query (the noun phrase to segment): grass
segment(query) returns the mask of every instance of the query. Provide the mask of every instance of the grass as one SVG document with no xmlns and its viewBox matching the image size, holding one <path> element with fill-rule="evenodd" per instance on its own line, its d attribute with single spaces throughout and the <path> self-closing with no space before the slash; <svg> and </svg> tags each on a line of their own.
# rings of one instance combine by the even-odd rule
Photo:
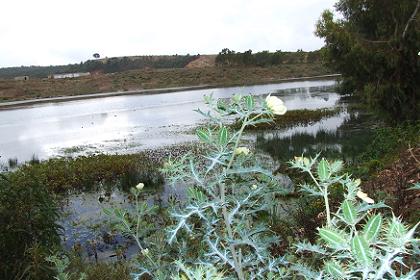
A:
<svg viewBox="0 0 420 280">
<path fill-rule="evenodd" d="M 163 183 L 163 178 L 158 170 L 160 166 L 160 162 L 153 160 L 142 154 L 128 155 L 102 155 L 84 156 L 76 158 L 59 158 L 51 159 L 37 163 L 23 165 L 17 170 L 8 175 L 18 184 L 35 179 L 47 187 L 50 192 L 61 193 L 70 190 L 88 190 L 96 187 L 99 183 L 112 184 L 118 184 L 124 188 L 135 186 L 138 182 L 142 182 L 149 186 L 159 185 Z"/>
<path fill-rule="evenodd" d="M 277 67 L 268 67 L 264 68 L 258 67 L 225 68 L 221 67 L 186 68 L 170 69 L 159 69 L 137 70 L 108 74 L 100 74 L 73 79 L 32 79 L 28 81 L 0 80 L 0 101 L 7 101 L 77 95 L 106 92 L 175 87 L 204 85 L 215 86 L 225 86 L 246 85 L 275 82 L 285 78 L 310 76 L 327 74 L 331 73 L 318 62 L 316 63 L 301 63 L 287 64 Z"/>
<path fill-rule="evenodd" d="M 397 160 L 402 152 L 409 148 L 418 146 L 420 142 L 420 122 L 418 121 L 413 123 L 404 123 L 395 127 L 388 127 L 377 129 L 372 141 L 363 154 L 359 158 L 358 164 L 351 167 L 350 172 L 363 179 L 368 179 L 376 174 L 376 173 Z"/>
</svg>

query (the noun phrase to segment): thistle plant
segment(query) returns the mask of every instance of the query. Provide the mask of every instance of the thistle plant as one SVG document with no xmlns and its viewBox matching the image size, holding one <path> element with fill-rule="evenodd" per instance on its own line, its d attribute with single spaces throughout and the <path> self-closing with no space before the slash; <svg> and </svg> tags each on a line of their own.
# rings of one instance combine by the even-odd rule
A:
<svg viewBox="0 0 420 280">
<path fill-rule="evenodd" d="M 141 253 L 137 261 L 140 272 L 132 274 L 135 280 L 147 275 L 154 279 L 180 279 L 184 280 L 213 279 L 349 279 L 415 279 L 417 271 L 408 267 L 417 260 L 410 259 L 411 254 L 418 254 L 418 241 L 415 237 L 416 225 L 410 228 L 395 216 L 386 217 L 379 211 L 387 207 L 383 202 L 377 203 L 360 189 L 361 181 L 341 172 L 343 163 L 339 161 L 330 162 L 324 159 L 297 157 L 291 163 L 292 167 L 308 174 L 310 182 L 301 185 L 303 194 L 322 198 L 325 208 L 326 223 L 318 227 L 318 241 L 314 244 L 304 241 L 295 243 L 282 258 L 272 256 L 270 249 L 278 241 L 275 233 L 269 229 L 267 216 L 279 201 L 278 197 L 288 193 L 273 173 L 242 140 L 246 127 L 273 121 L 274 116 L 287 112 L 282 101 L 275 97 L 260 98 L 236 95 L 229 101 L 213 99 L 210 95 L 204 99 L 211 109 L 206 112 L 196 111 L 210 120 L 210 127 L 197 129 L 197 136 L 207 149 L 200 155 L 189 153 L 176 160 L 170 159 L 164 164 L 163 171 L 173 184 L 181 183 L 187 186 L 187 201 L 172 204 L 169 211 L 172 219 L 169 225 L 157 222 L 154 207 L 140 201 L 140 194 L 144 185 L 140 184 L 131 191 L 137 203 L 132 211 L 119 209 L 108 210 L 107 213 L 119 222 L 119 230 L 136 240 Z M 332 200 L 330 194 L 331 188 L 340 188 L 344 191 L 341 203 Z M 236 116 L 241 128 L 234 130 L 225 122 Z M 154 238 L 163 230 L 168 234 L 164 240 Z M 293 261 L 293 254 L 304 255 L 301 261 Z M 417 184 L 412 190 L 419 189 Z"/>
<path fill-rule="evenodd" d="M 275 196 L 287 193 L 270 170 L 264 169 L 252 151 L 241 143 L 245 127 L 273 121 L 274 115 L 283 115 L 287 111 L 282 101 L 276 97 L 270 96 L 265 99 L 248 96 L 235 95 L 230 101 L 216 100 L 209 96 L 205 97 L 205 102 L 210 108 L 209 112 L 196 111 L 209 119 L 212 126 L 196 130 L 199 140 L 207 146 L 207 153 L 200 156 L 188 154 L 176 161 L 169 160 L 164 167 L 164 171 L 173 183 L 181 181 L 189 185 L 187 201 L 184 206 L 172 211 L 172 216 L 176 222 L 169 230 L 168 242 L 182 244 L 184 235 L 191 236 L 201 241 L 199 259 L 189 259 L 184 257 L 181 261 L 193 265 L 213 266 L 230 278 L 245 279 L 265 278 L 269 274 L 278 273 L 278 264 L 283 260 L 271 258 L 269 247 L 278 240 L 261 217 L 271 209 L 276 200 Z M 241 124 L 238 131 L 231 131 L 224 122 L 232 115 L 238 117 L 237 121 Z"/>
<path fill-rule="evenodd" d="M 156 218 L 157 206 L 151 206 L 146 202 L 141 200 L 140 195 L 144 187 L 144 183 L 140 183 L 129 190 L 134 198 L 134 209 L 126 209 L 116 208 L 104 209 L 104 211 L 115 223 L 115 229 L 117 230 L 126 236 L 132 238 L 136 243 L 140 251 L 142 261 L 137 263 L 139 264 L 138 269 L 140 273 L 133 274 L 137 280 L 144 275 L 155 276 L 162 272 L 164 266 L 159 264 L 160 258 L 153 256 L 154 252 L 148 247 L 153 247 L 148 242 L 147 238 L 149 237 L 155 232 L 159 222 Z"/>
<path fill-rule="evenodd" d="M 56 276 L 54 276 L 54 280 L 72 280 L 70 279 L 85 280 L 87 276 L 83 273 L 79 276 L 78 276 L 74 273 L 69 272 L 68 269 L 70 262 L 69 258 L 66 256 L 60 256 L 57 254 L 50 256 L 46 258 L 46 261 L 51 262 L 56 271 Z"/>
<path fill-rule="evenodd" d="M 413 252 L 412 248 L 418 245 L 418 241 L 414 236 L 418 224 L 410 228 L 403 224 L 401 220 L 394 216 L 386 218 L 376 210 L 387 206 L 382 203 L 377 203 L 360 189 L 360 179 L 353 180 L 349 175 L 339 175 L 342 165 L 341 161 L 329 162 L 325 159 L 297 157 L 291 163 L 293 167 L 309 174 L 312 180 L 312 184 L 304 184 L 301 189 L 313 196 L 318 196 L 324 199 L 327 222 L 324 226 L 318 228 L 319 241 L 315 244 L 300 242 L 296 244 L 297 253 L 312 253 L 316 260 L 316 266 L 309 266 L 303 262 L 292 265 L 291 269 L 306 279 L 416 279 L 417 272 L 405 265 L 406 260 Z M 344 198 L 341 204 L 335 212 L 331 212 L 329 194 L 329 189 L 333 186 L 343 187 L 344 191 Z"/>
</svg>

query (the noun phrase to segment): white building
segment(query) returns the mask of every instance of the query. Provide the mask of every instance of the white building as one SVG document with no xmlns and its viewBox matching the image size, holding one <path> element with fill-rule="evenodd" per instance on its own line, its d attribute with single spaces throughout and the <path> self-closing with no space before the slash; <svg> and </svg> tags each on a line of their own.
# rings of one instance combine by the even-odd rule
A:
<svg viewBox="0 0 420 280">
<path fill-rule="evenodd" d="M 84 76 L 88 76 L 91 74 L 88 72 L 84 72 L 86 73 L 69 73 L 57 74 L 53 74 L 52 77 L 54 79 L 72 78 L 82 77 Z"/>
<path fill-rule="evenodd" d="M 14 80 L 23 80 L 24 81 L 29 80 L 29 76 L 17 76 L 19 77 L 15 77 Z"/>
</svg>

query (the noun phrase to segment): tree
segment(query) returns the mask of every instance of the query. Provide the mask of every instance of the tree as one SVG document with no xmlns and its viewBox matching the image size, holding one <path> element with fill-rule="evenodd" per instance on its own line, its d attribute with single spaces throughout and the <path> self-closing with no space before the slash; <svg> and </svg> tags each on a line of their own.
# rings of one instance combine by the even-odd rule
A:
<svg viewBox="0 0 420 280">
<path fill-rule="evenodd" d="M 343 75 L 344 88 L 360 94 L 375 108 L 380 109 L 397 121 L 411 119 L 418 119 L 419 105 L 420 71 L 420 60 L 418 54 L 420 47 L 420 22 L 417 17 L 419 13 L 420 0 L 341 0 L 336 3 L 335 9 L 343 17 L 339 19 L 334 19 L 333 13 L 328 10 L 324 11 L 316 27 L 316 35 L 324 39 L 326 44 L 323 54 L 329 66 Z"/>
</svg>

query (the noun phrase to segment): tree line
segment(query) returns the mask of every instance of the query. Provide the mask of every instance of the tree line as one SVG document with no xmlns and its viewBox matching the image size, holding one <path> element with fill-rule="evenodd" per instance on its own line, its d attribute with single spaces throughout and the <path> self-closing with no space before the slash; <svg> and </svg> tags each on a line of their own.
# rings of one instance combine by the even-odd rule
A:
<svg viewBox="0 0 420 280">
<path fill-rule="evenodd" d="M 279 50 L 275 52 L 263 51 L 254 53 L 250 50 L 242 52 L 238 52 L 225 48 L 216 56 L 216 64 L 219 66 L 231 66 L 235 67 L 250 66 L 266 67 L 275 66 L 287 63 L 309 63 L 320 62 L 321 58 L 320 51 L 314 51 L 306 52 L 300 49 L 295 52 L 286 52 Z"/>
<path fill-rule="evenodd" d="M 14 67 L 0 68 L 0 78 L 13 78 L 19 76 L 28 76 L 40 78 L 45 78 L 53 74 L 71 73 L 80 72 L 91 72 L 112 73 L 125 71 L 129 70 L 150 68 L 154 69 L 173 68 L 183 68 L 190 62 L 198 58 L 200 55 L 188 55 L 154 56 L 122 57 L 107 58 L 98 60 L 89 60 L 75 64 L 52 66 L 28 66 Z"/>
</svg>

